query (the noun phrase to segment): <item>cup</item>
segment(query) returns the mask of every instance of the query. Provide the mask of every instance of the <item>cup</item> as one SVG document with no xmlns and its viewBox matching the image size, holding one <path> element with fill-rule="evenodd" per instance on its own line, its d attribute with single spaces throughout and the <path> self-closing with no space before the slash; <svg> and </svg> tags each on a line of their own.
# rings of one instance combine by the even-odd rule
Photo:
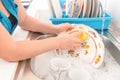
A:
<svg viewBox="0 0 120 80">
<path fill-rule="evenodd" d="M 66 77 L 71 65 L 70 64 L 69 62 L 62 58 L 54 58 L 50 60 L 50 73 L 52 76 L 53 78 L 54 76 L 54 80 L 65 80 Z"/>
<path fill-rule="evenodd" d="M 91 80 L 91 77 L 89 73 L 84 69 L 71 69 L 68 74 L 69 79 L 72 80 Z"/>
</svg>

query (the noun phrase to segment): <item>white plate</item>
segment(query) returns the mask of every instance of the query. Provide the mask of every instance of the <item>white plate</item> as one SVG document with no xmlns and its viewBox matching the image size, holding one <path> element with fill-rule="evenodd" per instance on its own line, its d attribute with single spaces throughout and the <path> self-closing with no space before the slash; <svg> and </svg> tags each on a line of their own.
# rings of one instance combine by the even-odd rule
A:
<svg viewBox="0 0 120 80">
<path fill-rule="evenodd" d="M 101 17 L 101 10 L 100 3 L 99 1 L 99 6 L 98 17 Z"/>
<path fill-rule="evenodd" d="M 91 6 L 90 17 L 93 17 L 94 11 L 94 4 L 95 6 L 94 0 L 91 0 Z"/>
<path fill-rule="evenodd" d="M 65 5 L 66 7 L 66 0 L 59 0 L 59 4 L 60 4 L 62 10 L 65 10 L 66 9 Z"/>
<path fill-rule="evenodd" d="M 85 45 L 84 46 L 77 49 L 73 51 L 69 50 L 62 50 L 62 54 L 63 53 L 62 55 L 66 55 L 67 57 L 67 55 L 73 57 L 74 57 L 80 60 L 90 64 L 96 67 L 98 67 L 103 63 L 104 57 L 104 45 L 102 41 L 102 40 L 97 32 L 93 29 L 85 25 L 79 24 L 75 24 L 77 25 L 73 25 L 76 26 L 73 28 L 78 30 L 81 29 L 87 33 L 88 35 L 88 36 L 87 40 L 83 41 L 85 42 Z M 63 32 L 58 35 L 62 35 L 66 33 L 67 32 Z"/>
<path fill-rule="evenodd" d="M 96 17 L 97 17 L 99 8 L 99 1 L 97 0 L 93 1 L 95 2 L 94 7 L 94 12 L 93 16 Z"/>
<path fill-rule="evenodd" d="M 104 12 L 103 11 L 103 7 L 101 3 L 100 2 L 101 11 L 101 15 L 102 17 Z"/>
<path fill-rule="evenodd" d="M 99 6 L 100 10 L 99 13 L 99 17 L 102 17 L 103 15 L 103 8 L 101 2 L 100 4 L 100 8 Z"/>
<path fill-rule="evenodd" d="M 61 18 L 62 16 L 62 10 L 60 4 L 59 5 L 59 0 L 51 0 L 52 5 L 56 18 Z"/>
<path fill-rule="evenodd" d="M 99 17 L 100 13 L 100 0 L 99 2 L 98 9 L 98 13 L 97 17 Z"/>
<path fill-rule="evenodd" d="M 87 5 L 89 0 L 84 0 L 83 4 L 84 4 L 83 8 L 83 12 L 82 17 L 86 17 L 85 16 L 87 10 L 87 6 L 89 5 Z"/>
<path fill-rule="evenodd" d="M 91 0 L 87 0 L 87 7 L 85 15 L 85 17 L 89 17 L 90 16 L 91 6 Z"/>
<path fill-rule="evenodd" d="M 73 15 L 73 14 L 75 7 L 75 0 L 66 0 L 66 15 L 71 18 Z"/>
<path fill-rule="evenodd" d="M 68 76 L 70 79 L 71 80 L 92 80 L 91 75 L 84 69 L 71 69 L 68 74 Z"/>
<path fill-rule="evenodd" d="M 79 17 L 80 14 L 82 10 L 83 0 L 76 0 L 75 4 L 75 8 L 73 13 L 73 17 L 77 17 L 75 18 Z"/>
</svg>

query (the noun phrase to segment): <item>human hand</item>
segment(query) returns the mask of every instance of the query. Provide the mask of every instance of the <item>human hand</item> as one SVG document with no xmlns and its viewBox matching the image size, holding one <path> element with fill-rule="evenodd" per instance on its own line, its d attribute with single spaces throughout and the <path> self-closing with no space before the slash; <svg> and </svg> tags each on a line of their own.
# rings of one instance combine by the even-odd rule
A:
<svg viewBox="0 0 120 80">
<path fill-rule="evenodd" d="M 72 25 L 68 23 L 64 23 L 64 24 L 55 25 L 56 30 L 57 34 L 64 31 L 68 31 L 72 29 L 73 29 Z"/>
<path fill-rule="evenodd" d="M 83 45 L 83 41 L 78 38 L 83 35 L 83 33 L 76 30 L 77 31 L 71 31 L 67 33 L 69 34 L 60 35 L 56 37 L 56 38 L 58 42 L 58 49 L 68 49 L 73 50 Z"/>
</svg>

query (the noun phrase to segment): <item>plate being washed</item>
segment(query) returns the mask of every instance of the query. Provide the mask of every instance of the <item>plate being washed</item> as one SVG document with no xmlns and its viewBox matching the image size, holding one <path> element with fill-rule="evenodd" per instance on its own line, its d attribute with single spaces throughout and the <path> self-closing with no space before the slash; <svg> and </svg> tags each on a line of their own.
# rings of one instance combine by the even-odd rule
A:
<svg viewBox="0 0 120 80">
<path fill-rule="evenodd" d="M 85 62 L 92 65 L 97 68 L 101 66 L 103 62 L 104 58 L 105 51 L 104 49 L 104 45 L 102 40 L 99 34 L 93 29 L 88 26 L 81 24 L 73 24 L 74 29 L 72 30 L 82 30 L 87 34 L 87 38 L 88 39 L 84 40 L 84 44 L 83 46 L 78 48 L 79 49 L 74 50 L 59 50 L 57 52 L 59 51 L 59 53 L 61 53 L 61 52 L 60 51 L 63 51 L 62 52 L 63 53 L 61 54 L 57 54 L 57 55 L 61 55 L 69 57 L 73 57 Z M 61 35 L 66 34 L 69 32 L 63 32 L 58 35 Z"/>
</svg>

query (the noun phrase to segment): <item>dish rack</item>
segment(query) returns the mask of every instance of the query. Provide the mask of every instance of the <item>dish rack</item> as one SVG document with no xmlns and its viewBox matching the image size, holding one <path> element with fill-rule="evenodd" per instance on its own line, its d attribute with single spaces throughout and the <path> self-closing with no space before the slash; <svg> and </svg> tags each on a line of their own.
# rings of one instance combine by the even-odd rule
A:
<svg viewBox="0 0 120 80">
<path fill-rule="evenodd" d="M 93 17 L 89 18 L 50 18 L 50 21 L 54 24 L 68 23 L 73 24 L 84 24 L 89 26 L 94 29 L 101 30 L 103 22 L 103 17 Z M 105 19 L 104 25 L 104 29 L 108 29 L 109 24 L 112 18 L 109 14 L 106 13 L 105 16 L 104 21 Z"/>
</svg>

